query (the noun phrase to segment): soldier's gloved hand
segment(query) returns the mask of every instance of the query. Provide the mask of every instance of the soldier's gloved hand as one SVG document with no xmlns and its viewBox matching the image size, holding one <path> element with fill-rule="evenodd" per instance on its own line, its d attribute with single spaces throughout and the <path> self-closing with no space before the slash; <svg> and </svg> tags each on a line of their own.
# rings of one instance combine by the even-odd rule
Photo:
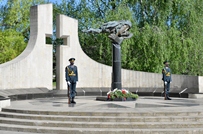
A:
<svg viewBox="0 0 203 134">
<path fill-rule="evenodd" d="M 67 82 L 69 86 L 71 84 L 68 80 Z"/>
<path fill-rule="evenodd" d="M 167 82 L 165 80 L 164 84 L 167 85 Z"/>
</svg>

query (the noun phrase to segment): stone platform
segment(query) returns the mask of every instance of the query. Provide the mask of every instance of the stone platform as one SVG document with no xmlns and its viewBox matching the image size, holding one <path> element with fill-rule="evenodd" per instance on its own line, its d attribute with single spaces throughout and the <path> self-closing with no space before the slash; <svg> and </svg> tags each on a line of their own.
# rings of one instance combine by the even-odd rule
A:
<svg viewBox="0 0 203 134">
<path fill-rule="evenodd" d="M 32 110 L 49 111 L 78 111 L 76 110 L 83 112 L 87 111 L 92 112 L 108 112 L 110 107 L 110 111 L 115 112 L 120 112 L 128 110 L 128 112 L 132 111 L 134 112 L 136 108 L 136 112 L 143 112 L 147 109 L 146 108 L 150 109 L 150 111 L 159 112 L 164 111 L 161 109 L 164 109 L 168 111 L 168 112 L 176 110 L 187 111 L 201 111 L 201 109 L 203 113 L 203 99 L 199 99 L 177 98 L 173 98 L 172 96 L 172 100 L 166 100 L 165 101 L 163 97 L 152 97 L 148 96 L 144 97 L 140 97 L 135 101 L 121 101 L 123 102 L 115 101 L 105 101 L 107 102 L 100 101 L 96 101 L 97 97 L 93 96 L 76 96 L 76 100 L 77 104 L 68 104 L 67 101 L 67 97 L 56 97 L 38 98 L 30 100 L 25 100 L 13 101 L 11 102 L 11 106 L 6 108 L 7 109 L 15 109 L 28 110 Z M 113 105 L 117 105 L 116 109 Z M 159 107 L 159 109 L 156 108 Z"/>
<path fill-rule="evenodd" d="M 174 100 L 164 100 L 163 97 L 141 97 L 134 101 L 121 101 L 123 102 L 115 101 L 96 101 L 96 96 L 77 96 L 76 99 L 77 104 L 67 104 L 67 97 L 59 97 L 41 98 L 29 100 L 12 101 L 10 107 L 3 108 L 0 114 L 0 133 L 4 134 L 4 133 L 8 132 L 19 134 L 32 133 L 73 134 L 113 134 L 173 134 L 203 134 L 203 99 L 172 98 Z"/>
</svg>

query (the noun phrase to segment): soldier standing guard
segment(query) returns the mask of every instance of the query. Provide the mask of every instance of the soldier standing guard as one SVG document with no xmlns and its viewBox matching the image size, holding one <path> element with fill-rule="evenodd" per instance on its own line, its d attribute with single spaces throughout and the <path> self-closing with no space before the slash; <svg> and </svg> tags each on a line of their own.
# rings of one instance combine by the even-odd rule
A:
<svg viewBox="0 0 203 134">
<path fill-rule="evenodd" d="M 67 85 L 69 88 L 70 86 L 70 91 L 68 91 L 68 95 L 70 102 L 71 103 L 75 104 L 76 102 L 74 100 L 76 92 L 76 83 L 78 80 L 78 75 L 77 66 L 74 65 L 75 58 L 71 58 L 69 59 L 70 65 L 66 66 L 65 70 L 65 74 Z"/>
<path fill-rule="evenodd" d="M 164 83 L 164 88 L 165 100 L 171 100 L 171 98 L 169 96 L 170 84 L 172 80 L 171 77 L 171 69 L 169 67 L 169 62 L 168 61 L 164 61 L 163 63 L 165 66 L 162 70 L 162 75 L 163 75 L 162 79 Z"/>
</svg>

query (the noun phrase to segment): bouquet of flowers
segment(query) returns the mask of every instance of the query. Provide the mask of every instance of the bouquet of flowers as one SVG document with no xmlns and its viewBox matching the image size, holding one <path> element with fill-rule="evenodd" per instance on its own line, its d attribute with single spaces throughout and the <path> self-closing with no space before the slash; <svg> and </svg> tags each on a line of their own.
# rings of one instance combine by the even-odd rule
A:
<svg viewBox="0 0 203 134">
<path fill-rule="evenodd" d="M 136 94 L 134 94 L 129 91 L 125 89 L 122 89 L 122 90 L 115 88 L 117 89 L 112 90 L 114 91 L 109 91 L 107 94 L 107 99 L 110 100 L 116 100 L 114 99 L 119 98 L 125 101 L 126 100 L 129 98 L 134 99 L 134 100 L 138 98 L 138 95 Z"/>
</svg>

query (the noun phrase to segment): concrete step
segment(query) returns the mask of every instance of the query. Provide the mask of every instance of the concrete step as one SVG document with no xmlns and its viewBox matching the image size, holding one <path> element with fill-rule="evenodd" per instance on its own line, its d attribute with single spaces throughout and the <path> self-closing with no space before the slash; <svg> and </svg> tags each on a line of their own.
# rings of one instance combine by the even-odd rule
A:
<svg viewBox="0 0 203 134">
<path fill-rule="evenodd" d="M 58 115 L 75 116 L 107 116 L 105 117 L 111 116 L 120 117 L 118 116 L 133 117 L 137 117 L 154 116 L 188 116 L 203 116 L 203 111 L 199 111 L 185 112 L 179 111 L 181 112 L 175 112 L 177 111 L 171 112 L 165 112 L 167 111 L 159 112 L 137 112 L 135 111 L 131 112 L 125 111 L 127 112 L 119 112 L 121 111 L 115 112 L 90 112 L 72 111 L 51 111 L 33 110 L 18 109 L 6 108 L 2 108 L 2 112 L 20 113 L 27 114 L 31 114 L 48 115 Z"/>
<path fill-rule="evenodd" d="M 0 124 L 0 130 L 13 131 L 29 132 L 36 133 L 43 133 L 62 134 L 202 134 L 203 132 L 203 128 L 194 128 L 172 129 L 173 128 L 165 129 L 159 129 L 161 128 L 153 129 L 145 129 L 137 128 L 139 129 L 134 128 L 130 129 L 124 128 L 115 128 L 117 129 L 111 128 L 105 128 L 101 129 L 95 128 L 70 128 L 52 127 L 48 127 L 34 126 L 30 126 L 14 125 Z"/>
<path fill-rule="evenodd" d="M 150 112 L 152 111 L 142 112 L 133 111 L 119 112 L 96 112 L 74 111 L 51 111 L 18 109 L 10 108 L 3 108 L 0 114 L 0 134 L 1 130 L 8 131 L 16 131 L 36 133 L 71 134 L 132 134 L 136 133 L 137 134 L 203 134 L 203 111 L 197 111 L 185 112 L 181 111 L 167 112 L 163 111 L 159 112 Z"/>
<path fill-rule="evenodd" d="M 120 122 L 118 121 L 127 122 L 186 122 L 199 121 L 203 121 L 203 116 L 148 116 L 134 117 L 118 116 L 120 117 L 112 116 L 75 116 L 57 115 L 46 115 L 28 114 L 15 113 L 7 112 L 0 112 L 0 117 L 9 118 L 23 119 L 38 120 L 47 120 L 64 121 L 83 122 Z"/>
<path fill-rule="evenodd" d="M 12 131 L 0 130 L 0 134 L 40 134 L 38 133 L 26 132 L 22 132 Z M 49 133 L 42 133 L 45 134 L 51 134 Z"/>
<path fill-rule="evenodd" d="M 62 121 L 41 120 L 27 120 L 23 119 L 7 118 L 0 117 L 0 123 L 3 124 L 9 124 L 7 125 L 16 124 L 26 126 L 35 126 L 52 127 L 56 127 L 75 128 L 101 128 L 99 129 L 108 128 L 120 128 L 127 129 L 125 128 L 131 129 L 135 128 L 139 129 L 140 128 L 144 129 L 169 128 L 178 128 L 176 129 L 183 128 L 203 128 L 203 122 L 160 122 L 122 122 L 122 120 L 119 122 L 76 122 L 66 121 L 60 122 Z"/>
</svg>

